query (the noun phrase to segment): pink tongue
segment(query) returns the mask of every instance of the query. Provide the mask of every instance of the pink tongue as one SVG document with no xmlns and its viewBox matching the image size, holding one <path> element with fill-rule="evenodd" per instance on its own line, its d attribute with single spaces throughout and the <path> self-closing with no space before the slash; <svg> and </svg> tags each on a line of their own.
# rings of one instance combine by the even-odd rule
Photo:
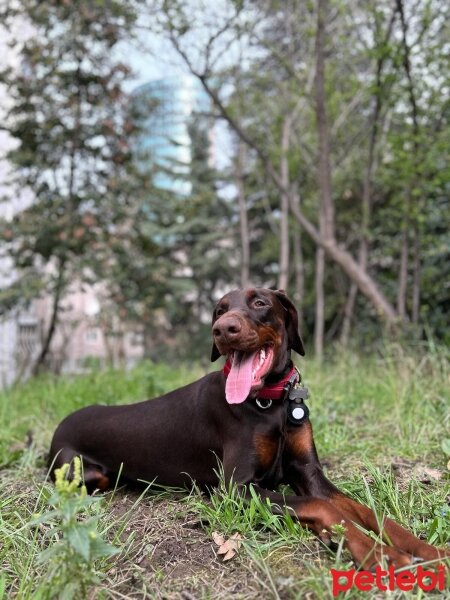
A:
<svg viewBox="0 0 450 600">
<path fill-rule="evenodd" d="M 227 402 L 230 404 L 235 404 L 244 402 L 248 396 L 250 392 L 252 384 L 252 369 L 253 363 L 256 353 L 242 355 L 236 357 L 235 355 L 231 369 L 226 381 L 226 386 L 225 390 Z"/>
</svg>

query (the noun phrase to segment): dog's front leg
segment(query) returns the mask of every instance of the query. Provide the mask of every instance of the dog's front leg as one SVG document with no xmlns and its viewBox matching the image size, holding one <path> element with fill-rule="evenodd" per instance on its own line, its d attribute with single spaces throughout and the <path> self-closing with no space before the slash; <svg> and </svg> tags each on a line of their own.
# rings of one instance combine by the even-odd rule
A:
<svg viewBox="0 0 450 600">
<path fill-rule="evenodd" d="M 283 496 L 282 494 L 264 489 L 255 483 L 259 463 L 255 449 L 251 446 L 247 447 L 242 444 L 230 445 L 224 450 L 223 463 L 226 482 L 232 480 L 243 489 L 243 495 L 250 501 L 252 497 L 251 486 L 261 499 L 269 499 L 272 511 L 276 514 L 287 512 L 294 518 L 298 519 L 302 525 L 315 533 L 324 543 L 329 544 L 333 536 L 341 529 L 344 536 L 344 542 L 357 563 L 367 568 L 380 563 L 384 557 L 397 568 L 410 564 L 411 557 L 394 548 L 386 548 L 380 544 L 376 544 L 371 540 L 354 525 L 351 518 L 341 510 L 331 499 L 331 493 L 337 490 L 330 482 L 327 496 L 318 479 L 313 474 L 314 470 L 307 465 L 302 466 L 308 473 L 307 477 L 294 478 L 293 488 L 300 496 Z M 296 486 L 294 481 L 300 481 L 303 488 Z"/>
<path fill-rule="evenodd" d="M 417 559 L 428 561 L 437 561 L 450 556 L 449 551 L 438 549 L 421 540 L 391 519 L 385 517 L 381 523 L 372 509 L 359 503 L 346 495 L 333 485 L 325 476 L 317 456 L 314 444 L 311 424 L 307 420 L 305 423 L 288 431 L 285 453 L 286 479 L 295 492 L 301 496 L 312 496 L 325 499 L 349 521 L 376 533 L 388 546 L 381 546 L 380 551 L 384 550 L 389 555 L 388 547 L 393 547 L 397 550 L 410 556 L 411 562 Z"/>
</svg>

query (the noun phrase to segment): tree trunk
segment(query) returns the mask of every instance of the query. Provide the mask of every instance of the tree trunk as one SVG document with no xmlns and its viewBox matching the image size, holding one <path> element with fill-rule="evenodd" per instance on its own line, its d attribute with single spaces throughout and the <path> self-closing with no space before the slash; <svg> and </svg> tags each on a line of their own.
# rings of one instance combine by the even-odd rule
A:
<svg viewBox="0 0 450 600">
<path fill-rule="evenodd" d="M 315 316 L 314 339 L 314 348 L 315 354 L 319 361 L 322 359 L 323 354 L 324 332 L 325 307 L 324 288 L 325 264 L 325 252 L 323 248 L 319 246 L 316 250 L 315 269 Z"/>
<path fill-rule="evenodd" d="M 348 252 L 336 244 L 336 240 L 328 241 L 323 239 L 320 233 L 304 215 L 298 207 L 291 201 L 290 205 L 292 214 L 315 243 L 323 248 L 327 256 L 339 265 L 351 280 L 356 282 L 361 293 L 369 300 L 379 316 L 385 319 L 390 325 L 394 325 L 397 320 L 397 315 L 395 309 L 387 300 L 372 278 L 368 274 Z"/>
<path fill-rule="evenodd" d="M 293 233 L 294 273 L 295 271 L 295 283 L 294 300 L 295 300 L 298 312 L 299 325 L 300 331 L 303 331 L 303 321 L 304 317 L 303 312 L 304 290 L 304 264 L 302 246 L 302 232 L 300 227 L 295 227 Z M 297 191 L 292 191 L 292 200 L 299 208 L 300 204 L 300 197 Z"/>
<path fill-rule="evenodd" d="M 373 116 L 373 121 L 372 130 L 369 143 L 369 150 L 368 161 L 363 186 L 362 207 L 361 230 L 360 245 L 358 253 L 358 262 L 362 270 L 366 271 L 368 262 L 369 246 L 369 228 L 371 212 L 372 176 L 374 165 L 374 155 L 378 126 L 379 106 Z M 341 330 L 340 341 L 345 348 L 348 344 L 358 289 L 358 285 L 353 281 L 350 286 L 346 302 L 344 308 L 344 317 Z"/>
<path fill-rule="evenodd" d="M 419 208 L 414 204 L 414 191 L 418 183 L 420 167 L 419 152 L 419 136 L 420 130 L 418 116 L 418 106 L 416 96 L 416 92 L 412 75 L 411 52 L 407 38 L 408 25 L 405 16 L 403 0 L 396 0 L 396 5 L 400 18 L 402 31 L 403 59 L 403 66 L 408 84 L 408 91 L 413 127 L 412 151 L 413 175 L 408 185 L 407 198 L 403 229 L 397 304 L 400 318 L 404 319 L 407 317 L 406 310 L 407 282 L 409 268 L 410 238 L 413 237 L 413 262 L 412 313 L 412 321 L 417 324 L 419 320 L 420 298 L 421 262 L 420 253 L 420 233 L 418 219 Z M 418 205 L 420 200 L 415 200 Z"/>
<path fill-rule="evenodd" d="M 405 217 L 406 222 L 404 223 L 401 239 L 400 263 L 397 287 L 397 311 L 400 319 L 403 320 L 406 318 L 406 301 L 407 285 L 408 273 L 409 251 L 409 225 L 407 221 L 407 217 Z"/>
<path fill-rule="evenodd" d="M 351 282 L 343 313 L 344 315 L 340 337 L 341 344 L 345 347 L 348 345 L 356 301 L 358 290 L 358 286 L 355 282 Z M 365 271 L 367 267 L 368 255 L 368 240 L 366 236 L 362 237 L 360 244 L 358 263 L 361 268 Z"/>
<path fill-rule="evenodd" d="M 64 288 L 64 280 L 65 266 L 67 255 L 59 258 L 58 273 L 55 288 L 49 327 L 40 353 L 32 369 L 33 375 L 37 375 L 44 365 L 47 357 L 56 328 L 58 319 L 61 299 Z M 67 208 L 70 215 L 71 229 L 69 232 L 69 238 L 73 237 L 73 216 L 75 212 L 75 205 L 74 190 L 76 178 L 76 169 L 77 163 L 76 156 L 79 145 L 79 141 L 76 135 L 71 142 L 68 189 L 68 197 Z M 78 59 L 78 66 L 75 77 L 75 81 L 77 86 L 77 103 L 75 115 L 75 127 L 74 131 L 78 132 L 81 120 L 81 95 L 79 83 L 82 59 Z"/>
<path fill-rule="evenodd" d="M 58 319 L 61 299 L 64 286 L 65 259 L 60 259 L 59 263 L 58 272 L 55 288 L 49 327 L 39 354 L 32 369 L 32 374 L 35 376 L 42 370 L 49 352 L 52 340 L 55 332 Z"/>
<path fill-rule="evenodd" d="M 325 19 L 328 6 L 328 0 L 318 0 L 318 8 L 316 42 L 315 98 L 316 118 L 319 142 L 318 173 L 318 185 L 320 193 L 321 234 L 329 241 L 334 239 L 334 226 L 335 220 L 332 193 L 330 156 L 330 138 L 326 108 L 325 79 Z"/>
<path fill-rule="evenodd" d="M 246 288 L 249 284 L 250 268 L 250 239 L 247 208 L 245 193 L 244 178 L 244 167 L 245 163 L 246 149 L 243 141 L 239 139 L 238 144 L 238 154 L 236 166 L 236 184 L 238 197 L 239 209 L 240 234 L 241 252 L 241 268 L 240 283 L 242 288 Z"/>
<path fill-rule="evenodd" d="M 412 295 L 412 311 L 411 315 L 413 324 L 418 325 L 420 313 L 421 280 L 421 255 L 419 227 L 417 223 L 414 229 L 413 244 L 413 272 Z"/>
<path fill-rule="evenodd" d="M 378 134 L 380 127 L 380 121 L 382 102 L 383 97 L 382 92 L 382 76 L 384 65 L 386 58 L 385 53 L 380 53 L 376 65 L 376 75 L 375 80 L 376 88 L 374 108 L 371 120 L 371 131 L 369 140 L 368 155 L 367 163 L 363 185 L 362 206 L 360 246 L 358 256 L 358 262 L 363 270 L 367 270 L 369 251 L 369 231 L 372 208 L 372 179 L 375 168 L 375 150 Z M 348 344 L 358 289 L 356 282 L 351 282 L 344 310 L 344 317 L 341 330 L 340 341 L 345 348 Z M 388 44 L 391 36 L 396 14 L 396 7 L 394 9 L 383 40 L 383 47 Z"/>
<path fill-rule="evenodd" d="M 282 127 L 281 146 L 280 175 L 283 188 L 281 194 L 280 209 L 281 213 L 280 226 L 279 266 L 278 288 L 287 290 L 289 277 L 289 170 L 288 157 L 291 121 L 287 116 L 283 121 Z"/>
<path fill-rule="evenodd" d="M 318 0 L 317 7 L 317 26 L 315 47 L 316 57 L 315 88 L 315 102 L 316 118 L 319 142 L 318 169 L 318 186 L 320 194 L 320 236 L 330 243 L 334 238 L 334 207 L 332 195 L 330 156 L 330 137 L 329 133 L 325 100 L 325 21 L 328 5 L 327 0 Z M 325 277 L 325 253 L 323 248 L 319 247 L 316 252 L 315 292 L 316 296 L 314 343 L 315 352 L 320 361 L 323 354 L 323 346 L 325 307 L 324 283 Z"/>
</svg>

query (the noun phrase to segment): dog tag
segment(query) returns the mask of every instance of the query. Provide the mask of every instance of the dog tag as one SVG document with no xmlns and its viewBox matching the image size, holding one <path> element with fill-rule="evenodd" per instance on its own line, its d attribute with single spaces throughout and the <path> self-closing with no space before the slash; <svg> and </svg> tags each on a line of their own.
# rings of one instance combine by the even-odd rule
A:
<svg viewBox="0 0 450 600">
<path fill-rule="evenodd" d="M 291 424 L 296 425 L 300 425 L 308 418 L 309 414 L 309 410 L 307 406 L 302 402 L 290 400 L 288 404 L 287 415 L 288 420 Z"/>
</svg>

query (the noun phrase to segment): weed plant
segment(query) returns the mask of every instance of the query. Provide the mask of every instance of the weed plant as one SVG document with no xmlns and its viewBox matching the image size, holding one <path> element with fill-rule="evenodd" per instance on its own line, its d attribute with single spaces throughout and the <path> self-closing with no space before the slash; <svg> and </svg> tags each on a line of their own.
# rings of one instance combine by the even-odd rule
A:
<svg viewBox="0 0 450 600">
<path fill-rule="evenodd" d="M 50 598 L 58 597 L 64 600 L 73 600 L 86 597 L 90 586 L 101 582 L 101 577 L 97 567 L 102 559 L 108 558 L 119 552 L 117 548 L 104 541 L 98 527 L 104 500 L 100 497 L 88 496 L 82 481 L 81 462 L 79 457 L 74 457 L 72 480 L 67 479 L 71 465 L 67 464 L 55 470 L 55 487 L 48 499 L 49 509 L 42 514 L 35 514 L 30 526 L 41 526 L 44 530 L 43 538 L 47 541 L 47 548 L 38 554 L 38 563 L 45 565 L 45 571 L 41 578 L 46 584 L 37 583 L 42 590 L 42 598 Z"/>
</svg>

